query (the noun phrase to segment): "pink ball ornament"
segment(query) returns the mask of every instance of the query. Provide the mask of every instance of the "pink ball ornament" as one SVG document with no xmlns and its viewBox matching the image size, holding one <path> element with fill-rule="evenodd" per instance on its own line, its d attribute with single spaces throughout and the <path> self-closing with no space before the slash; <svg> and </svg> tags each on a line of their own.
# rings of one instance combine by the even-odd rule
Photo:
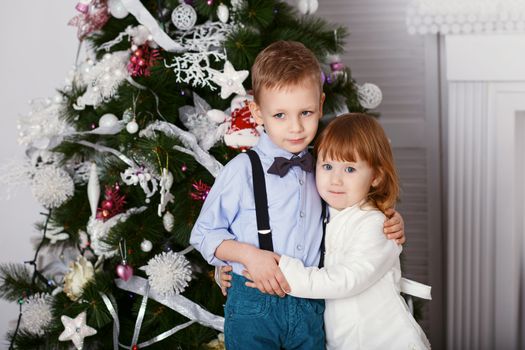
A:
<svg viewBox="0 0 525 350">
<path fill-rule="evenodd" d="M 117 265 L 116 270 L 118 277 L 127 282 L 133 275 L 133 268 L 124 261 L 122 262 L 124 263 Z"/>
<path fill-rule="evenodd" d="M 137 56 L 133 55 L 134 56 L 131 56 L 130 60 L 133 64 L 137 64 L 137 63 L 139 59 Z"/>
</svg>

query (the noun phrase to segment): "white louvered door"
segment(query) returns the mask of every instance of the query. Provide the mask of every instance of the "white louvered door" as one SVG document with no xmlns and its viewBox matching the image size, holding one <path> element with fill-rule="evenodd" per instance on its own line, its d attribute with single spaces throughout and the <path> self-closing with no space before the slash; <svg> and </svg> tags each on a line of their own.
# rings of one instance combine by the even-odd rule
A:
<svg viewBox="0 0 525 350">
<path fill-rule="evenodd" d="M 407 32 L 405 21 L 406 0 L 321 0 L 316 14 L 330 21 L 347 26 L 351 34 L 346 41 L 346 55 L 341 59 L 351 68 L 353 78 L 360 84 L 370 82 L 379 86 L 383 93 L 383 103 L 375 110 L 381 114 L 380 120 L 392 142 L 403 191 L 398 209 L 404 216 L 408 241 L 404 248 L 403 268 L 405 276 L 432 285 L 433 300 L 423 308 L 424 316 L 421 324 L 429 337 L 434 349 L 443 349 L 445 345 L 443 316 L 444 305 L 442 217 L 441 204 L 440 148 L 438 42 L 436 37 L 411 36 Z"/>
</svg>

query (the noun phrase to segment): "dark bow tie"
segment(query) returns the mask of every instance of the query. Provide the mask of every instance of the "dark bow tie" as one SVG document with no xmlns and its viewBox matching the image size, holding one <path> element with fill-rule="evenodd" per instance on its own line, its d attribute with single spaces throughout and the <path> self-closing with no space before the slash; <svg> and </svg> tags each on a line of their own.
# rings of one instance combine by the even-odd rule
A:
<svg viewBox="0 0 525 350">
<path fill-rule="evenodd" d="M 281 177 L 285 176 L 291 167 L 296 166 L 301 167 L 305 171 L 310 173 L 313 169 L 313 158 L 310 153 L 306 152 L 303 156 L 293 156 L 290 160 L 283 157 L 275 157 L 273 163 L 268 170 L 268 173 L 278 175 Z"/>
</svg>

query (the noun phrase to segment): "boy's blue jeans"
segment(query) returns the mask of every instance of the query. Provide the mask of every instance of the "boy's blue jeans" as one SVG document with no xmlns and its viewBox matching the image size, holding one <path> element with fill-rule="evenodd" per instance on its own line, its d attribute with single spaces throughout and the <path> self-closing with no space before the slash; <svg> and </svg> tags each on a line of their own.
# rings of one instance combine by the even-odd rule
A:
<svg viewBox="0 0 525 350">
<path fill-rule="evenodd" d="M 282 349 L 325 350 L 324 316 L 324 300 L 319 300 L 298 298 L 287 295 L 283 298 L 262 293 L 258 290 L 244 285 L 247 280 L 245 277 L 233 274 L 232 287 L 228 289 L 227 301 L 225 307 L 225 344 L 227 350 L 278 350 Z"/>
</svg>

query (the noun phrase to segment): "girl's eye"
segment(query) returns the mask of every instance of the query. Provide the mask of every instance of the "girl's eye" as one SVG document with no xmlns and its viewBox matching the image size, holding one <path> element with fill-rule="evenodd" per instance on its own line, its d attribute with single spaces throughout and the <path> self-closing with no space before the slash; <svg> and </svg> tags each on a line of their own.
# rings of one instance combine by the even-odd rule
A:
<svg viewBox="0 0 525 350">
<path fill-rule="evenodd" d="M 347 167 L 346 169 L 345 167 L 345 172 L 349 173 L 353 173 L 356 169 L 352 167 Z"/>
<path fill-rule="evenodd" d="M 332 165 L 328 164 L 323 164 L 322 167 L 322 169 L 326 170 L 330 170 L 332 169 Z"/>
<path fill-rule="evenodd" d="M 307 117 L 313 114 L 313 112 L 309 111 L 304 111 L 300 114 L 304 117 Z"/>
<path fill-rule="evenodd" d="M 284 117 L 284 113 L 278 113 L 274 115 L 274 118 L 279 119 L 283 119 Z"/>
</svg>

